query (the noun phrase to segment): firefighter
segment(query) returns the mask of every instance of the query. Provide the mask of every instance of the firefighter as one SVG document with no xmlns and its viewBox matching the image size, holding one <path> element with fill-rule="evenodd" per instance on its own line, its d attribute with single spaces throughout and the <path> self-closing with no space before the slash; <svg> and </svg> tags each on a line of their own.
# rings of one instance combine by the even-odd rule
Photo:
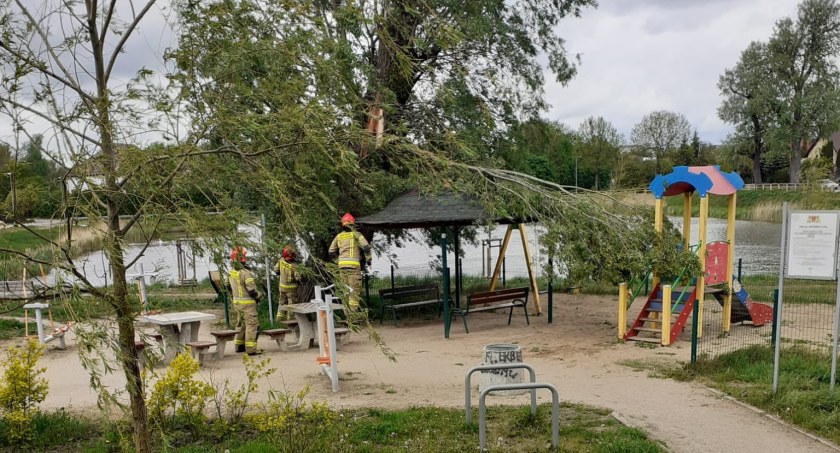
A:
<svg viewBox="0 0 840 453">
<path fill-rule="evenodd" d="M 341 281 L 349 290 L 348 304 L 351 311 L 359 308 L 359 296 L 361 288 L 362 265 L 371 263 L 371 249 L 369 243 L 360 233 L 355 230 L 355 219 L 350 213 L 346 213 L 341 219 L 342 231 L 334 238 L 329 249 L 330 254 L 337 262 L 339 268 Z M 363 255 L 366 262 L 360 261 Z"/>
<path fill-rule="evenodd" d="M 263 352 L 257 349 L 256 337 L 258 328 L 257 305 L 261 297 L 256 289 L 255 279 L 246 262 L 246 252 L 242 246 L 236 246 L 231 250 L 230 257 L 232 269 L 229 274 L 228 289 L 232 297 L 235 322 L 235 327 L 238 331 L 234 341 L 236 352 L 244 352 L 249 355 L 257 355 Z"/>
<path fill-rule="evenodd" d="M 279 299 L 276 320 L 281 321 L 293 318 L 292 314 L 285 310 L 280 310 L 280 307 L 285 304 L 289 305 L 298 303 L 297 296 L 297 291 L 299 280 L 299 275 L 297 271 L 296 253 L 294 249 L 291 245 L 286 245 L 281 252 L 281 258 L 276 265 L 274 269 L 275 273 L 279 278 Z"/>
</svg>

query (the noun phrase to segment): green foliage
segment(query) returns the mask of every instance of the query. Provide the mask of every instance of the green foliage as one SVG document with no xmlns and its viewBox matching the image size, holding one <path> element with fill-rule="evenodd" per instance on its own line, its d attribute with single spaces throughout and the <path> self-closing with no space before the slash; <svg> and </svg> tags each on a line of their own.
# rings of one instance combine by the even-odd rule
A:
<svg viewBox="0 0 840 453">
<path fill-rule="evenodd" d="M 177 355 L 164 372 L 156 381 L 148 400 L 150 422 L 159 429 L 160 433 L 164 436 L 176 427 L 179 421 L 191 431 L 195 432 L 202 426 L 205 420 L 204 410 L 216 393 L 211 385 L 194 377 L 198 370 L 200 364 L 187 352 Z"/>
<path fill-rule="evenodd" d="M 662 161 L 666 156 L 666 154 L 675 152 L 680 146 L 689 142 L 691 131 L 691 126 L 684 114 L 668 111 L 654 111 L 644 116 L 640 122 L 634 126 L 631 138 L 632 144 L 641 152 L 655 160 L 657 173 L 663 173 L 667 171 L 662 166 Z"/>
<path fill-rule="evenodd" d="M 219 385 L 214 385 L 214 400 L 218 422 L 222 422 L 220 426 L 227 430 L 234 430 L 239 426 L 245 413 L 248 408 L 249 398 L 258 388 L 257 382 L 272 375 L 276 372 L 276 368 L 269 368 L 270 359 L 256 360 L 244 354 L 242 358 L 246 376 L 246 381 L 235 390 L 230 388 L 230 382 L 228 378 Z"/>
<path fill-rule="evenodd" d="M 803 162 L 801 172 L 801 183 L 808 185 L 815 189 L 820 189 L 819 184 L 821 180 L 830 179 L 833 163 L 830 159 L 821 156 L 812 159 L 808 159 Z"/>
<path fill-rule="evenodd" d="M 318 437 L 320 442 L 326 442 L 324 434 L 330 432 L 337 418 L 337 414 L 329 408 L 325 402 L 306 402 L 305 398 L 311 389 L 307 386 L 297 393 L 268 391 L 268 402 L 259 404 L 256 413 L 248 417 L 259 432 L 264 434 L 284 451 L 293 452 L 309 450 L 314 440 Z"/>
<path fill-rule="evenodd" d="M 32 416 L 37 410 L 39 404 L 46 398 L 48 391 L 48 382 L 42 375 L 46 371 L 45 367 L 38 368 L 37 363 L 38 359 L 43 355 L 44 347 L 35 340 L 27 340 L 24 346 L 11 346 L 7 348 L 3 379 L 0 383 L 0 417 L 3 421 L 5 426 L 4 437 L 12 444 L 26 443 L 30 440 Z"/>
<path fill-rule="evenodd" d="M 607 282 L 613 284 L 629 281 L 634 277 L 645 275 L 652 268 L 656 275 L 673 278 L 682 275 L 686 280 L 700 274 L 700 262 L 694 253 L 684 250 L 680 233 L 666 220 L 661 237 L 655 232 L 650 210 L 639 212 L 635 217 L 628 216 L 627 222 L 633 222 L 632 226 L 622 232 L 608 231 L 611 227 L 590 217 L 583 216 L 548 225 L 548 230 L 541 240 L 546 253 L 561 262 L 570 286 L 578 286 L 592 282 Z M 545 270 L 549 273 L 558 273 L 550 267 Z"/>
</svg>

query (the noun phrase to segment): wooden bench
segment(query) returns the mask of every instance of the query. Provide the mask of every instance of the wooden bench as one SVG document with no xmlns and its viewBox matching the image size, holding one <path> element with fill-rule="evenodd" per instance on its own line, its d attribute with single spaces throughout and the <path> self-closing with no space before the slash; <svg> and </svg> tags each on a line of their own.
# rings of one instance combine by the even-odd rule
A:
<svg viewBox="0 0 840 453">
<path fill-rule="evenodd" d="M 466 304 L 462 307 L 453 308 L 452 316 L 461 316 L 464 324 L 466 333 L 469 333 L 467 323 L 467 315 L 471 312 L 477 312 L 508 308 L 510 309 L 508 325 L 510 325 L 512 314 L 514 308 L 521 307 L 525 313 L 527 325 L 531 324 L 530 323 L 527 310 L 527 303 L 529 291 L 529 287 L 522 287 L 475 293 L 468 295 Z"/>
<path fill-rule="evenodd" d="M 272 329 L 262 330 L 261 333 L 267 336 L 271 339 L 275 341 L 281 350 L 282 351 L 286 351 L 287 349 L 285 338 L 286 335 L 293 331 L 289 329 L 278 328 L 276 329 Z"/>
<path fill-rule="evenodd" d="M 210 332 L 212 336 L 216 339 L 216 355 L 219 360 L 224 356 L 227 342 L 232 341 L 239 332 L 238 330 L 222 330 L 224 331 Z"/>
<path fill-rule="evenodd" d="M 210 347 L 217 346 L 217 342 L 201 341 L 197 341 L 193 342 L 188 342 L 184 344 L 190 347 L 191 353 L 193 358 L 198 360 L 200 366 L 204 364 L 204 358 L 209 352 Z"/>
<path fill-rule="evenodd" d="M 424 284 L 383 289 L 379 290 L 380 304 L 380 324 L 384 323 L 385 311 L 388 310 L 392 313 L 393 321 L 393 325 L 397 325 L 396 309 L 432 305 L 438 305 L 438 314 L 440 314 L 441 302 L 439 288 L 437 284 Z"/>
</svg>

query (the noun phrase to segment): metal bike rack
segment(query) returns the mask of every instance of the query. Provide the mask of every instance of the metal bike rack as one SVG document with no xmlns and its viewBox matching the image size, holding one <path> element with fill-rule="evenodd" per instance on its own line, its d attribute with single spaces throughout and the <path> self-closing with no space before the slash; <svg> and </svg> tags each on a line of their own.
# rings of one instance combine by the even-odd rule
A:
<svg viewBox="0 0 840 453">
<path fill-rule="evenodd" d="M 530 376 L 530 383 L 536 382 L 536 374 L 534 368 L 525 363 L 509 363 L 507 364 L 493 364 L 477 366 L 470 369 L 467 373 L 465 379 L 465 409 L 466 423 L 471 423 L 471 376 L 477 371 L 482 371 L 508 369 L 528 369 Z M 531 414 L 536 415 L 536 388 L 531 389 Z"/>
<path fill-rule="evenodd" d="M 557 390 L 552 384 L 531 382 L 522 384 L 503 384 L 491 386 L 482 391 L 479 398 L 479 432 L 480 452 L 485 451 L 486 439 L 486 412 L 485 399 L 488 394 L 496 391 L 515 390 L 523 390 L 528 389 L 532 390 L 532 399 L 536 388 L 542 388 L 549 389 L 552 393 L 552 449 L 556 449 L 559 444 L 559 395 Z"/>
</svg>

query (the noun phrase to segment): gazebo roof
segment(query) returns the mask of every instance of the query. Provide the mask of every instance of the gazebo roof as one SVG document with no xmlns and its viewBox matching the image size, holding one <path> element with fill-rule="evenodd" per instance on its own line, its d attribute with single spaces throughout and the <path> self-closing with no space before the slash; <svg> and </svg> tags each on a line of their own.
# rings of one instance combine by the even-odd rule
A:
<svg viewBox="0 0 840 453">
<path fill-rule="evenodd" d="M 690 167 L 680 166 L 674 167 L 673 171 L 666 175 L 657 175 L 648 187 L 656 198 L 672 196 L 688 192 L 696 192 L 702 197 L 707 194 L 718 195 L 731 195 L 744 186 L 743 180 L 736 172 L 726 173 L 720 171 L 720 166 L 694 166 Z"/>
<path fill-rule="evenodd" d="M 397 197 L 379 212 L 356 219 L 356 223 L 376 229 L 391 229 L 428 228 L 446 226 L 464 226 L 492 220 L 498 223 L 518 223 L 518 221 L 507 219 L 494 219 L 488 214 L 477 200 L 472 197 L 446 192 L 430 196 L 424 196 L 415 189 Z"/>
</svg>

